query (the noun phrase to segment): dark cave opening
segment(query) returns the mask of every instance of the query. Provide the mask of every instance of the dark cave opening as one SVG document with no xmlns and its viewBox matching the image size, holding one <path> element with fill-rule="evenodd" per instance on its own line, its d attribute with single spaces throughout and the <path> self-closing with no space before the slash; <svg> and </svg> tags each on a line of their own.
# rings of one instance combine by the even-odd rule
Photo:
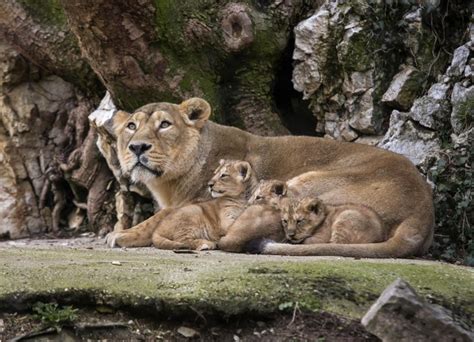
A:
<svg viewBox="0 0 474 342">
<path fill-rule="evenodd" d="M 303 135 L 316 136 L 318 135 L 315 130 L 317 121 L 309 108 L 310 100 L 303 100 L 302 95 L 293 88 L 292 77 L 293 65 L 292 56 L 294 48 L 294 37 L 291 37 L 286 48 L 282 55 L 276 75 L 275 83 L 273 89 L 273 95 L 275 110 L 280 116 L 286 128 L 294 135 Z"/>
</svg>

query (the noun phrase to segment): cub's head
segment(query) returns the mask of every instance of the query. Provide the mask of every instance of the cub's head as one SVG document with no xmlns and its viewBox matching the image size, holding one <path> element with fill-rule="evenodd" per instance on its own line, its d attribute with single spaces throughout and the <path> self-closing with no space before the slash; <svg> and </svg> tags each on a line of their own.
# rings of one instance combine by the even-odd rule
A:
<svg viewBox="0 0 474 342">
<path fill-rule="evenodd" d="M 178 105 L 169 103 L 154 103 L 143 106 L 131 114 L 121 111 L 117 112 L 112 120 L 112 130 L 117 139 L 117 154 L 123 173 L 130 176 L 132 181 L 146 183 L 154 179 L 173 179 L 186 173 L 195 162 L 200 136 L 200 132 L 212 112 L 210 106 L 205 100 L 198 98 L 192 98 Z"/>
<path fill-rule="evenodd" d="M 285 182 L 277 180 L 261 180 L 257 186 L 249 200 L 249 204 L 268 204 L 277 208 L 282 198 L 286 196 L 287 192 L 287 187 Z"/>
<path fill-rule="evenodd" d="M 211 195 L 214 198 L 225 196 L 236 197 L 246 194 L 249 190 L 255 177 L 251 166 L 247 161 L 231 160 L 227 160 L 221 159 L 218 168 L 215 170 L 214 175 L 208 184 Z"/>
<path fill-rule="evenodd" d="M 288 240 L 293 243 L 301 243 L 307 238 L 313 235 L 314 233 L 323 222 L 326 216 L 326 208 L 322 201 L 318 199 L 306 198 L 300 200 L 296 198 L 284 198 L 280 204 L 282 225 Z"/>
</svg>

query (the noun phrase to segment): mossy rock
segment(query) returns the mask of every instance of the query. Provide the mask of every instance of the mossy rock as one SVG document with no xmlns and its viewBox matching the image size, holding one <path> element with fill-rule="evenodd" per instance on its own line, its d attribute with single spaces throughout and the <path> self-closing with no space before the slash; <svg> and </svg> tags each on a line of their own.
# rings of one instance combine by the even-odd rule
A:
<svg viewBox="0 0 474 342">
<path fill-rule="evenodd" d="M 206 314 L 227 317 L 246 314 L 266 315 L 283 310 L 290 310 L 296 301 L 301 309 L 312 311 L 324 311 L 352 318 L 360 319 L 387 285 L 399 277 L 409 282 L 421 295 L 450 308 L 466 319 L 472 318 L 474 311 L 474 272 L 469 268 L 440 263 L 415 260 L 355 260 L 348 258 L 258 256 L 212 252 L 193 254 L 180 254 L 148 248 L 128 250 L 49 248 L 12 248 L 0 247 L 0 311 L 29 309 L 37 301 L 54 301 L 80 306 L 101 304 L 117 308 L 141 309 L 161 314 L 188 314 L 195 310 Z"/>
</svg>

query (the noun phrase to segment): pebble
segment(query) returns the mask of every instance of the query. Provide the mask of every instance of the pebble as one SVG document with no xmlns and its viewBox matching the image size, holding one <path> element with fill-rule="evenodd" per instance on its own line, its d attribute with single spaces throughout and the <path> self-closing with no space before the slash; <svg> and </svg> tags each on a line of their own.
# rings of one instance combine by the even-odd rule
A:
<svg viewBox="0 0 474 342">
<path fill-rule="evenodd" d="M 197 337 L 201 334 L 199 332 L 191 328 L 183 326 L 182 326 L 177 330 L 178 334 L 179 334 L 187 338 L 192 338 Z"/>
</svg>

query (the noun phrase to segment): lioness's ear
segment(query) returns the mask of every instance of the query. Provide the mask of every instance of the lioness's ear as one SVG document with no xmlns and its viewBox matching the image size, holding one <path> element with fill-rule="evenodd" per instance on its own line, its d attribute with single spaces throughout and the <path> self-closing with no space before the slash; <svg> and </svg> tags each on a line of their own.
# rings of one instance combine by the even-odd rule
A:
<svg viewBox="0 0 474 342">
<path fill-rule="evenodd" d="M 321 213 L 324 207 L 324 206 L 321 200 L 317 199 L 313 199 L 307 203 L 306 208 L 308 211 L 312 212 L 317 215 Z"/>
<path fill-rule="evenodd" d="M 226 161 L 224 159 L 220 159 L 219 161 L 219 165 L 221 166 L 225 164 Z"/>
<path fill-rule="evenodd" d="M 287 192 L 287 187 L 285 182 L 278 181 L 273 184 L 272 183 L 271 192 L 279 196 L 285 196 Z"/>
<path fill-rule="evenodd" d="M 211 108 L 208 102 L 203 99 L 199 98 L 192 98 L 182 102 L 179 106 L 181 111 L 184 117 L 186 123 L 194 126 L 200 129 L 205 123 L 209 119 L 211 112 Z"/>
<path fill-rule="evenodd" d="M 247 181 L 250 177 L 251 171 L 251 167 L 249 163 L 245 161 L 244 161 L 237 163 L 237 169 L 242 177 L 243 179 L 243 181 Z"/>
</svg>

